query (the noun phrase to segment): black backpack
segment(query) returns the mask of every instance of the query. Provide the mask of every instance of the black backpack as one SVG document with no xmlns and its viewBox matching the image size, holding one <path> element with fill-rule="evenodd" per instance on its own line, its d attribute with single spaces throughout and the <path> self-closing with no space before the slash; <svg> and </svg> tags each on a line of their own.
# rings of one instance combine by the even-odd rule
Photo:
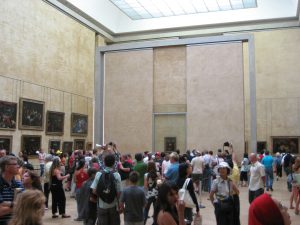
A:
<svg viewBox="0 0 300 225">
<path fill-rule="evenodd" d="M 102 199 L 105 203 L 112 203 L 117 196 L 117 193 L 115 179 L 113 172 L 103 172 L 100 177 L 98 182 L 96 192 L 98 197 Z"/>
<path fill-rule="evenodd" d="M 288 154 L 284 157 L 284 167 L 286 168 L 290 166 L 291 161 L 292 157 L 290 153 L 286 153 Z"/>
</svg>

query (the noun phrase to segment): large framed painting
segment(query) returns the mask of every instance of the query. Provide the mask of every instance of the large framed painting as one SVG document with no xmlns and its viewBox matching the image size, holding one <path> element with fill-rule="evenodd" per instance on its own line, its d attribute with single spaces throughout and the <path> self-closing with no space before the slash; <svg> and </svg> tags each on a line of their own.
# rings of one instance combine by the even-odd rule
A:
<svg viewBox="0 0 300 225">
<path fill-rule="evenodd" d="M 22 147 L 22 153 L 27 155 L 30 156 L 36 156 L 36 151 L 40 150 L 41 146 L 41 141 L 42 137 L 39 135 L 22 135 L 21 145 Z"/>
<path fill-rule="evenodd" d="M 40 101 L 32 100 L 28 99 L 20 98 L 19 123 L 19 127 L 20 129 L 39 130 L 43 130 L 44 126 L 44 102 Z"/>
<path fill-rule="evenodd" d="M 12 152 L 12 143 L 13 137 L 8 135 L 1 135 L 0 138 L 0 149 L 5 149 L 7 154 Z"/>
<path fill-rule="evenodd" d="M 60 149 L 60 147 L 61 141 L 59 140 L 49 140 L 49 149 L 51 150 L 55 150 L 55 152 Z"/>
<path fill-rule="evenodd" d="M 63 135 L 64 131 L 64 118 L 65 114 L 62 112 L 47 111 L 46 118 L 46 134 L 49 135 Z"/>
<path fill-rule="evenodd" d="M 83 139 L 74 139 L 74 150 L 85 150 L 85 140 Z"/>
<path fill-rule="evenodd" d="M 88 116 L 86 115 L 74 113 L 72 113 L 71 116 L 71 135 L 76 136 L 87 136 L 88 130 Z"/>
<path fill-rule="evenodd" d="M 8 102 L 4 101 L 0 101 L 0 129 L 12 130 L 16 129 L 17 109 L 17 103 Z"/>
<path fill-rule="evenodd" d="M 280 152 L 280 153 L 285 152 L 289 152 L 295 154 L 299 154 L 299 137 L 272 137 L 273 145 L 273 153 Z"/>
<path fill-rule="evenodd" d="M 63 153 L 68 153 L 73 151 L 73 142 L 71 141 L 65 141 L 64 143 L 63 141 L 62 149 Z"/>
</svg>

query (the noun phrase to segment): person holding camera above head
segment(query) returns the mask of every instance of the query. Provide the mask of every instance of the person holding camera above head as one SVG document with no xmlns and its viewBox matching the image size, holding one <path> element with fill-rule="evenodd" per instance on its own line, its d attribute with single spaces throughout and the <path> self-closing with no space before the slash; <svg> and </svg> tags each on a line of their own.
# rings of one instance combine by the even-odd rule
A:
<svg viewBox="0 0 300 225">
<path fill-rule="evenodd" d="M 220 176 L 213 181 L 210 194 L 210 199 L 215 209 L 215 214 L 217 225 L 237 225 L 236 221 L 240 221 L 234 217 L 240 215 L 235 215 L 235 205 L 233 194 L 234 193 L 238 195 L 239 191 L 236 186 L 228 176 L 230 174 L 231 170 L 230 166 L 226 162 L 222 162 L 219 166 L 218 171 Z"/>
</svg>

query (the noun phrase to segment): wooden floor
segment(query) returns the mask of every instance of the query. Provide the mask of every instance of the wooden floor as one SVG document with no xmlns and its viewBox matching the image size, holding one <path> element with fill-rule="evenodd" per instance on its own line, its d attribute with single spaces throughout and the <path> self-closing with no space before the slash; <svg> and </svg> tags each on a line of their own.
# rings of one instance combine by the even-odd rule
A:
<svg viewBox="0 0 300 225">
<path fill-rule="evenodd" d="M 51 208 L 47 209 L 45 212 L 43 223 L 45 225 L 55 225 L 53 224 L 62 225 L 70 225 L 83 224 L 82 222 L 78 222 L 73 220 L 77 217 L 75 199 L 70 197 L 68 192 L 66 193 L 67 199 L 67 205 L 66 212 L 71 215 L 71 218 L 65 219 L 60 218 L 52 219 Z M 281 201 L 283 205 L 289 206 L 289 202 L 290 192 L 287 191 L 286 182 L 286 178 L 282 178 L 282 180 L 276 181 L 274 183 L 274 191 L 271 193 L 273 197 Z M 206 208 L 200 210 L 203 217 L 203 225 L 216 225 L 212 204 L 208 200 L 208 193 L 202 193 L 202 201 Z M 248 199 L 248 189 L 245 187 L 239 187 L 240 191 L 241 215 L 240 213 L 241 225 L 248 225 L 248 210 L 249 206 Z M 300 225 L 300 216 L 295 215 L 293 210 L 289 209 L 289 213 L 292 221 L 292 224 L 296 225 Z M 147 220 L 147 225 L 152 225 L 152 218 Z M 121 217 L 121 224 L 123 224 L 123 214 Z M 152 215 L 152 207 L 149 214 Z M 50 207 L 51 207 L 51 200 L 49 203 Z"/>
</svg>

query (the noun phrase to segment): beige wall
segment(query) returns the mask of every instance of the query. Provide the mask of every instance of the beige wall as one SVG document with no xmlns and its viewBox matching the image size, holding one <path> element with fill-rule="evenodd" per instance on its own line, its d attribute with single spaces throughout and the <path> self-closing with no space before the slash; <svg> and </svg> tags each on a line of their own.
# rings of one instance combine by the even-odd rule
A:
<svg viewBox="0 0 300 225">
<path fill-rule="evenodd" d="M 300 29 L 287 29 L 283 30 L 277 30 L 258 32 L 254 32 L 255 40 L 256 76 L 257 104 L 257 141 L 266 141 L 269 149 L 272 149 L 272 136 L 300 136 L 300 78 L 299 74 L 300 68 L 299 60 L 300 56 Z M 249 114 L 249 103 L 247 99 L 246 109 L 246 114 Z M 246 127 L 249 127 L 249 116 L 246 116 Z M 249 129 L 246 129 L 246 138 L 249 142 Z M 245 81 L 245 86 L 248 86 L 248 81 Z M 250 94 L 246 93 L 246 99 Z M 245 50 L 244 55 L 248 54 Z"/>
<path fill-rule="evenodd" d="M 1 85 L 0 94 L 0 100 L 3 100 L 18 103 L 20 97 L 44 101 L 45 103 L 45 114 L 47 110 L 65 112 L 64 136 L 53 136 L 45 135 L 44 131 L 19 130 L 18 128 L 14 131 L 7 131 L 1 130 L 0 135 L 13 135 L 13 152 L 18 153 L 20 149 L 21 140 L 21 136 L 26 134 L 42 136 L 42 147 L 48 150 L 48 143 L 49 139 L 57 139 L 63 141 L 71 141 L 82 137 L 74 137 L 70 136 L 70 128 L 71 112 L 79 113 L 88 115 L 89 123 L 89 127 L 88 136 L 83 138 L 88 142 L 92 141 L 94 85 L 94 66 L 95 44 L 95 33 L 51 6 L 42 1 L 38 0 L 25 1 L 19 0 L 2 0 L 0 6 L 0 24 L 1 28 L 0 37 L 0 81 Z"/>
<path fill-rule="evenodd" d="M 219 44 L 195 46 L 187 47 L 187 138 L 188 148 L 195 148 L 200 149 L 215 150 L 222 147 L 223 143 L 228 140 L 232 143 L 237 152 L 242 153 L 244 150 L 244 94 L 243 85 L 244 81 L 243 74 L 243 66 L 242 43 L 231 43 L 227 44 Z"/>
<path fill-rule="evenodd" d="M 131 51 L 108 53 L 105 56 L 105 95 L 104 118 L 104 142 L 112 141 L 116 142 L 119 147 L 119 149 L 122 153 L 150 151 L 152 150 L 152 123 L 153 101 L 153 50 L 140 50 L 138 51 Z"/>
</svg>

